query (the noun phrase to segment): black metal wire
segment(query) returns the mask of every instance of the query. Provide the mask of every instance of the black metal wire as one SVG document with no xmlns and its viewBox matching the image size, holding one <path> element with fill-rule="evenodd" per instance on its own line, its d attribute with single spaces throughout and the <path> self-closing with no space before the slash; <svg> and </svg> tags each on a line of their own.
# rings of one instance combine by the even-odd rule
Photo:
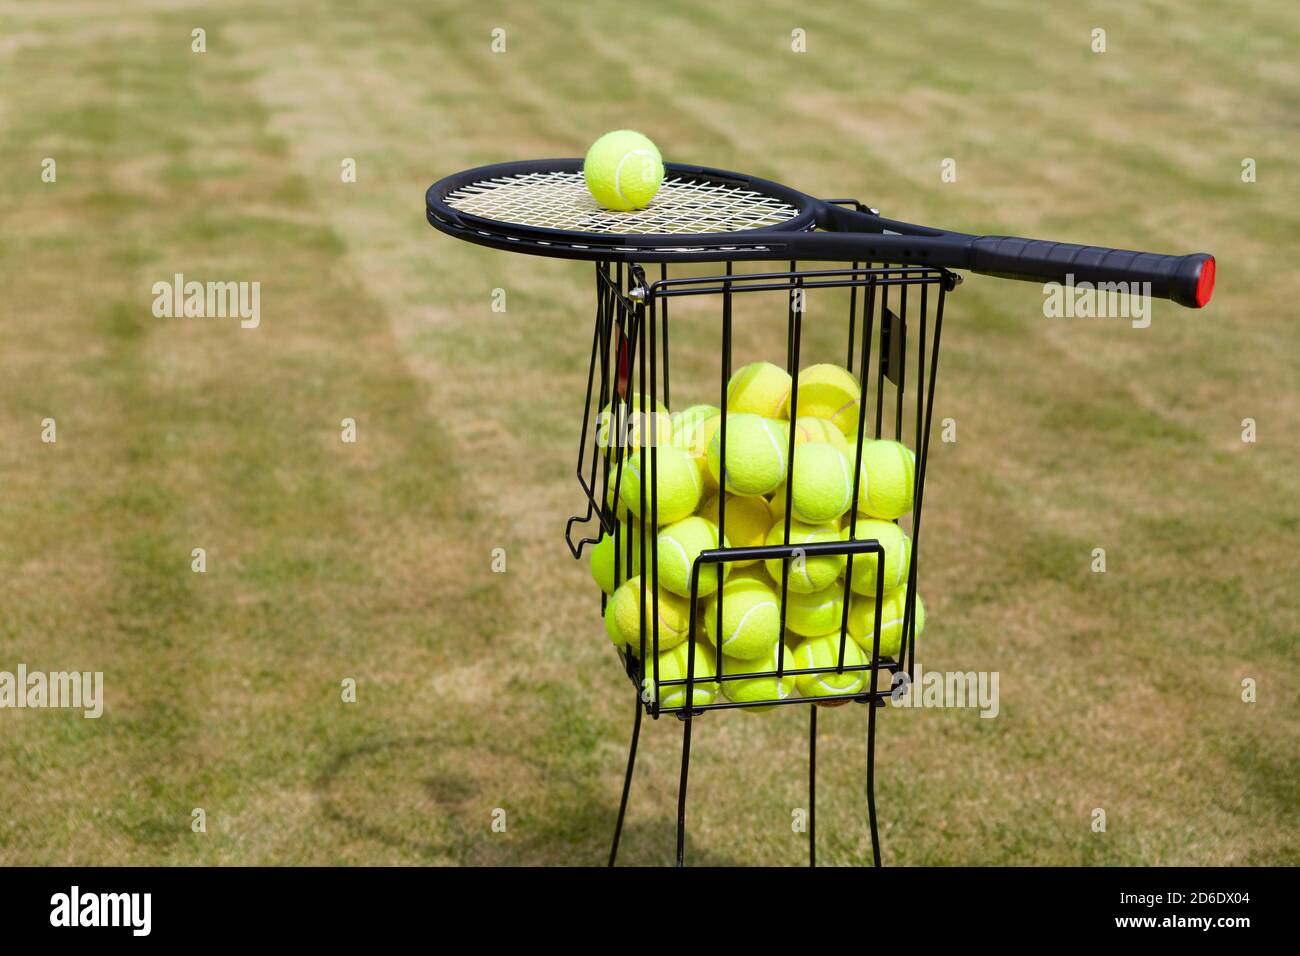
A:
<svg viewBox="0 0 1300 956">
<path fill-rule="evenodd" d="M 616 861 L 635 765 L 643 713 L 640 697 L 638 695 L 634 709 L 634 721 L 624 781 L 608 865 L 613 868 Z"/>
</svg>

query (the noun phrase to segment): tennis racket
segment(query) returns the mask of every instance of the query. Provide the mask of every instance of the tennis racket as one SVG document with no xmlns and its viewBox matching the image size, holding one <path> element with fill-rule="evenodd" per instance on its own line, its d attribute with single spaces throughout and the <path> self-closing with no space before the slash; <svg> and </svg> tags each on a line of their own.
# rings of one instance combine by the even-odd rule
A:
<svg viewBox="0 0 1300 956">
<path fill-rule="evenodd" d="M 778 183 L 723 170 L 667 162 L 663 185 L 647 208 L 627 213 L 601 208 L 586 188 L 580 159 L 551 159 L 484 166 L 449 176 L 432 185 L 426 193 L 427 218 L 434 227 L 456 237 L 493 247 L 546 256 L 604 261 L 669 262 L 755 259 L 871 262 L 948 268 L 1033 282 L 1128 283 L 1130 289 L 1198 309 L 1210 302 L 1215 278 L 1215 260 L 1210 254 L 1167 255 L 1005 236 L 977 236 L 891 220 L 853 201 L 823 201 Z"/>
</svg>

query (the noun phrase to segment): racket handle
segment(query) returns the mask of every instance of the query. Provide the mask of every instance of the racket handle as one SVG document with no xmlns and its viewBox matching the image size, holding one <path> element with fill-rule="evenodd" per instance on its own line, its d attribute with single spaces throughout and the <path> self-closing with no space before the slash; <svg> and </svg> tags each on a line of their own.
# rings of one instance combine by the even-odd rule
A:
<svg viewBox="0 0 1300 956">
<path fill-rule="evenodd" d="M 974 239 L 969 248 L 969 268 L 976 273 L 1032 281 L 1127 283 L 1149 283 L 1150 296 L 1169 299 L 1183 306 L 1201 308 L 1210 301 L 1215 281 L 1215 259 L 1204 253 L 1174 256 L 1004 236 L 984 236 Z M 1139 287 L 1129 291 L 1143 294 L 1147 289 Z"/>
</svg>

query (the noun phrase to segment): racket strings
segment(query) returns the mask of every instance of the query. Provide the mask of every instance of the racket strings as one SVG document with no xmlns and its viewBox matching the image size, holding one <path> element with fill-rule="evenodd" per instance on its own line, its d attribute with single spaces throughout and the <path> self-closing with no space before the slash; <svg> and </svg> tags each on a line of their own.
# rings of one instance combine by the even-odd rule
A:
<svg viewBox="0 0 1300 956">
<path fill-rule="evenodd" d="M 479 181 L 450 192 L 444 202 L 458 211 L 503 223 L 596 234 L 643 234 L 682 235 L 739 231 L 779 225 L 797 216 L 799 211 L 787 202 L 739 187 L 673 176 L 668 176 L 647 208 L 630 212 L 616 212 L 602 208 L 591 195 L 581 172 L 551 171 L 513 175 Z"/>
</svg>

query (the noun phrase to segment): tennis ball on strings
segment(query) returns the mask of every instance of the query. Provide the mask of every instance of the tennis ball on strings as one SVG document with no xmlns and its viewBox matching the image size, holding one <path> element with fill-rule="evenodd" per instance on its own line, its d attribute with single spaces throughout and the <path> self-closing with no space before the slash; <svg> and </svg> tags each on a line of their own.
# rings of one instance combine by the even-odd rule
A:
<svg viewBox="0 0 1300 956">
<path fill-rule="evenodd" d="M 626 580 L 607 601 L 605 615 L 606 632 L 616 646 L 628 646 L 634 656 L 640 656 L 641 622 L 644 617 L 646 649 L 653 654 L 655 606 L 654 596 L 647 581 L 646 606 L 642 615 L 642 580 L 639 575 Z M 659 652 L 675 647 L 685 641 L 690 625 L 690 600 L 660 589 L 658 596 L 658 628 Z"/>
<path fill-rule="evenodd" d="M 767 572 L 779 586 L 782 574 L 782 566 L 789 563 L 788 591 L 800 593 L 810 593 L 819 591 L 836 581 L 844 567 L 845 555 L 795 555 L 787 561 L 783 559 L 770 559 L 765 562 Z M 801 545 L 842 540 L 838 526 L 832 523 L 816 525 L 792 520 L 790 532 L 790 545 Z M 773 525 L 765 541 L 766 545 L 780 545 L 784 543 L 784 521 Z"/>
<path fill-rule="evenodd" d="M 704 517 L 692 516 L 683 519 L 661 529 L 657 538 L 658 582 L 660 586 L 677 595 L 689 598 L 691 593 L 691 579 L 693 566 L 702 551 L 719 548 L 718 528 L 712 521 Z M 701 565 L 696 596 L 703 598 L 715 592 L 718 585 L 718 567 L 722 569 L 723 580 L 731 573 L 731 566 L 725 563 Z M 731 547 L 724 539 L 723 547 Z"/>
<path fill-rule="evenodd" d="M 830 443 L 807 443 L 795 447 L 792 475 L 792 509 L 794 517 L 807 524 L 816 524 L 836 520 L 849 509 L 852 503 L 853 487 L 852 466 L 845 453 Z"/>
<path fill-rule="evenodd" d="M 909 512 L 912 507 L 915 482 L 915 456 L 912 450 L 896 440 L 874 440 L 863 443 L 858 511 L 872 517 L 893 520 Z"/>
<path fill-rule="evenodd" d="M 796 403 L 796 413 L 801 417 L 806 415 L 832 422 L 845 436 L 856 437 L 859 414 L 861 390 L 856 377 L 845 368 L 832 364 L 817 364 L 800 372 Z"/>
<path fill-rule="evenodd" d="M 679 708 L 687 705 L 687 683 L 662 686 L 666 680 L 684 680 L 691 676 L 691 706 L 704 706 L 716 700 L 720 685 L 715 679 L 717 671 L 716 658 L 713 649 L 703 640 L 684 642 L 658 656 L 659 708 Z M 646 662 L 642 676 L 643 702 L 654 703 L 656 674 L 653 662 Z M 694 658 L 693 673 L 689 670 L 693 651 Z"/>
<path fill-rule="evenodd" d="M 801 695 L 808 697 L 821 697 L 859 693 L 865 685 L 867 672 L 863 670 L 836 672 L 839 662 L 841 639 L 838 632 L 809 637 L 794 648 L 793 670 L 817 669 L 819 673 L 801 674 L 796 677 L 796 686 Z M 869 660 L 855 641 L 845 637 L 843 643 L 845 668 L 866 665 Z"/>
<path fill-rule="evenodd" d="M 764 498 L 733 495 L 726 495 L 725 535 L 729 547 L 736 548 L 762 546 L 766 541 L 767 535 L 773 524 L 773 519 L 770 506 Z M 713 496 L 700 510 L 701 515 L 718 525 L 719 511 L 719 496 Z M 728 562 L 733 568 L 743 568 L 755 564 L 756 560 Z"/>
<path fill-rule="evenodd" d="M 910 569 L 911 555 L 911 538 L 895 523 L 879 519 L 859 517 L 854 525 L 851 516 L 843 531 L 843 540 L 877 540 L 883 548 L 883 591 L 888 592 L 905 583 Z M 857 594 L 875 596 L 878 565 L 878 556 L 870 551 L 854 555 L 851 588 Z"/>
<path fill-rule="evenodd" d="M 886 593 L 881 604 L 881 616 L 880 655 L 898 659 L 902 646 L 907 587 L 903 585 Z M 875 602 L 874 595 L 855 595 L 850 604 L 848 632 L 868 656 L 872 653 L 874 640 Z M 918 593 L 916 597 L 914 634 L 919 637 L 923 631 L 925 620 L 924 605 Z"/>
<path fill-rule="evenodd" d="M 650 520 L 656 501 L 648 480 L 653 463 L 657 468 L 657 520 L 660 525 L 673 523 L 692 514 L 699 504 L 703 493 L 703 483 L 698 469 L 687 453 L 670 445 L 653 449 L 643 449 L 630 456 L 624 464 L 619 497 L 633 515 Z M 642 512 L 642 488 L 645 483 L 644 516 Z"/>
<path fill-rule="evenodd" d="M 664 166 L 660 152 L 652 141 L 641 133 L 630 130 L 617 130 L 602 135 L 588 150 L 583 165 L 583 173 L 589 190 L 598 203 L 608 209 L 622 211 L 645 208 L 656 194 L 664 176 Z"/>
<path fill-rule="evenodd" d="M 672 418 L 665 404 L 657 399 L 642 406 L 642 396 L 639 392 L 633 394 L 627 402 L 612 401 L 602 409 L 597 424 L 597 443 L 599 448 L 624 447 L 634 450 L 642 447 L 644 435 L 652 436 L 646 444 L 655 445 L 672 444 L 674 433 Z"/>
<path fill-rule="evenodd" d="M 792 381 L 788 372 L 770 362 L 758 361 L 746 365 L 733 374 L 727 387 L 727 405 L 729 413 L 750 413 L 773 419 L 788 419 L 788 402 Z"/>
<path fill-rule="evenodd" d="M 782 646 L 778 641 L 766 656 L 752 659 L 723 656 L 722 675 L 735 674 L 758 674 L 773 672 L 770 676 L 759 676 L 722 681 L 722 691 L 729 700 L 738 703 L 786 700 L 794 695 L 796 686 L 795 678 L 787 674 L 778 679 L 775 675 Z M 783 670 L 787 671 L 795 669 L 793 652 L 787 648 L 784 653 Z M 771 710 L 771 706 L 746 708 L 751 712 L 757 713 Z"/>
<path fill-rule="evenodd" d="M 768 581 L 748 569 L 733 574 L 723 585 L 721 591 L 709 598 L 702 609 L 706 634 L 722 654 L 747 659 L 759 657 L 767 653 L 779 641 L 780 625 L 777 595 Z M 718 603 L 720 599 L 722 608 L 722 631 L 718 633 Z"/>
<path fill-rule="evenodd" d="M 825 442 L 834 445 L 847 455 L 851 446 L 847 438 L 834 424 L 827 420 L 806 415 L 800 415 L 794 425 L 796 446 L 811 442 Z"/>
<path fill-rule="evenodd" d="M 590 555 L 590 569 L 593 579 L 606 594 L 613 594 L 616 576 L 620 584 L 640 571 L 640 547 L 636 544 L 635 527 L 620 523 L 617 530 L 617 559 L 615 553 L 615 534 L 606 534 L 592 547 Z M 631 557 L 631 572 L 627 571 L 629 553 Z"/>
<path fill-rule="evenodd" d="M 842 623 L 844 603 L 844 590 L 841 583 L 835 582 L 820 590 L 807 593 L 788 590 L 786 606 L 786 627 L 796 634 L 807 637 L 822 635 L 834 630 L 838 631 Z"/>
<path fill-rule="evenodd" d="M 783 422 L 748 413 L 728 414 L 725 425 L 726 437 L 726 491 L 747 496 L 767 495 L 785 479 L 787 467 L 787 448 L 788 436 Z M 721 441 L 723 428 L 719 428 L 713 435 L 708 447 L 708 468 L 715 482 L 720 482 L 721 468 Z"/>
</svg>

